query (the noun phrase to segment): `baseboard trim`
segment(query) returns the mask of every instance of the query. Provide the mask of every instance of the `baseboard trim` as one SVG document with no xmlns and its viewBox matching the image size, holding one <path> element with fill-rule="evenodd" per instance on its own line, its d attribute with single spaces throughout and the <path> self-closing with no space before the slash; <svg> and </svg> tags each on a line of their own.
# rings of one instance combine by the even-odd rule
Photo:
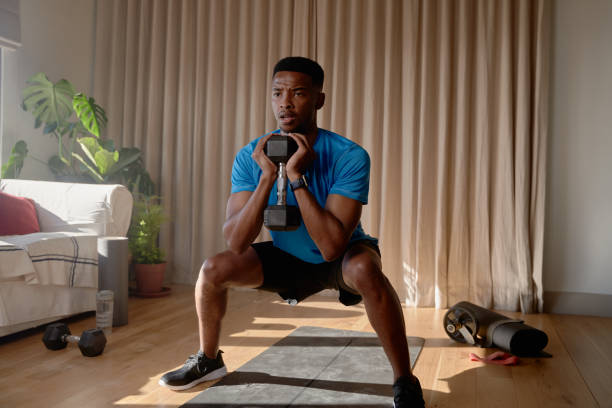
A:
<svg viewBox="0 0 612 408">
<path fill-rule="evenodd" d="M 543 295 L 544 299 L 544 312 L 556 314 L 567 314 L 608 317 L 612 317 L 612 295 L 588 293 L 568 292 L 545 291 Z"/>
</svg>

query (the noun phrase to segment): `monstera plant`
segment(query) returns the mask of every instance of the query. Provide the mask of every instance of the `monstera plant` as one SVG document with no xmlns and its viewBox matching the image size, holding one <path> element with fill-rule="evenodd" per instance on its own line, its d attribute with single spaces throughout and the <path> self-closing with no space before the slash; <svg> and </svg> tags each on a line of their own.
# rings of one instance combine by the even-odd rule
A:
<svg viewBox="0 0 612 408">
<path fill-rule="evenodd" d="M 49 167 L 57 177 L 76 176 L 82 174 L 82 170 L 77 164 L 75 155 L 79 155 L 76 148 L 80 138 L 91 134 L 99 139 L 101 129 L 106 125 L 107 119 L 103 109 L 94 102 L 93 98 L 87 98 L 82 94 L 76 92 L 73 86 L 69 81 L 62 79 L 53 84 L 44 73 L 38 73 L 26 81 L 28 85 L 23 91 L 22 109 L 31 112 L 34 117 L 34 128 L 42 128 L 43 134 L 50 135 L 58 141 L 58 149 L 57 154 L 51 157 L 48 162 Z"/>
<path fill-rule="evenodd" d="M 107 125 L 107 117 L 103 108 L 97 104 L 93 98 L 76 91 L 73 85 L 64 78 L 54 83 L 43 73 L 38 73 L 26 81 L 28 85 L 23 91 L 23 99 L 22 108 L 34 115 L 34 128 L 42 128 L 42 133 L 56 139 L 58 143 L 57 153 L 50 158 L 47 163 L 50 169 L 58 179 L 69 179 L 99 183 L 124 183 L 130 190 L 152 195 L 154 187 L 151 179 L 145 169 L 140 150 L 136 148 L 124 148 L 116 149 L 113 140 L 101 138 L 101 130 Z M 7 164 L 6 177 L 18 176 L 20 170 L 28 148 L 23 141 L 18 141 Z"/>
</svg>

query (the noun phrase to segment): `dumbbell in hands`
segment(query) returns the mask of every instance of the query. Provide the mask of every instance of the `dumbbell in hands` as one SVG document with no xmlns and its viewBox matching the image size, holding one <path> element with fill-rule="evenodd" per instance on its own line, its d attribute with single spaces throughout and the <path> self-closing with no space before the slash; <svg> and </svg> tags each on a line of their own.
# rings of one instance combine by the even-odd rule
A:
<svg viewBox="0 0 612 408">
<path fill-rule="evenodd" d="M 84 356 L 92 357 L 100 355 L 103 351 L 107 340 L 102 329 L 93 329 L 85 330 L 80 337 L 72 335 L 67 325 L 63 323 L 55 323 L 47 326 L 43 337 L 43 341 L 46 347 L 51 350 L 57 350 L 65 348 L 69 342 L 78 344 L 79 348 Z"/>
<path fill-rule="evenodd" d="M 286 204 L 286 197 L 288 181 L 286 171 L 286 165 L 289 159 L 298 149 L 297 143 L 290 137 L 280 134 L 269 137 L 263 150 L 270 160 L 278 166 L 277 183 L 277 204 L 269 206 L 264 210 L 264 225 L 271 230 L 285 231 L 297 229 L 300 225 L 300 214 L 297 206 L 290 206 Z"/>
</svg>

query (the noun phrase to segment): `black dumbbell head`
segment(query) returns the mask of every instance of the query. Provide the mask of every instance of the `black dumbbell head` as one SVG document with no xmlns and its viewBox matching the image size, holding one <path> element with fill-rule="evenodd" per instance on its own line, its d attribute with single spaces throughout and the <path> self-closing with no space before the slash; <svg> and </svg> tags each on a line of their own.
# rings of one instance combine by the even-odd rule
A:
<svg viewBox="0 0 612 408">
<path fill-rule="evenodd" d="M 290 157 L 297 151 L 298 147 L 294 139 L 285 135 L 275 134 L 269 138 L 264 147 L 264 151 L 271 161 L 278 165 L 278 163 L 287 163 Z"/>
<path fill-rule="evenodd" d="M 264 212 L 264 224 L 268 229 L 276 231 L 289 231 L 297 229 L 301 223 L 299 210 L 296 206 L 277 205 L 267 206 Z"/>
<path fill-rule="evenodd" d="M 93 357 L 101 354 L 105 347 L 106 341 L 107 341 L 103 331 L 100 329 L 90 329 L 84 331 L 81 336 L 78 344 L 82 354 L 89 357 Z"/>
<path fill-rule="evenodd" d="M 72 334 L 71 333 L 67 325 L 63 323 L 55 323 L 47 326 L 43 337 L 43 341 L 46 347 L 51 350 L 57 350 L 65 348 L 67 346 L 67 342 L 63 338 L 63 336 Z"/>
</svg>

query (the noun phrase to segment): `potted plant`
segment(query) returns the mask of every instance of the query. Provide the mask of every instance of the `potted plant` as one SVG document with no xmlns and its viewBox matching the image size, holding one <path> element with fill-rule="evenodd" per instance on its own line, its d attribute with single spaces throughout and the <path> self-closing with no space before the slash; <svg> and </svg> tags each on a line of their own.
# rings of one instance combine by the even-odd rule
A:
<svg viewBox="0 0 612 408">
<path fill-rule="evenodd" d="M 137 293 L 148 294 L 161 294 L 166 265 L 164 251 L 158 246 L 158 239 L 161 225 L 168 219 L 158 197 L 136 194 L 135 196 L 134 209 L 128 234 L 129 241 L 129 248 L 131 253 L 137 287 Z"/>
</svg>

